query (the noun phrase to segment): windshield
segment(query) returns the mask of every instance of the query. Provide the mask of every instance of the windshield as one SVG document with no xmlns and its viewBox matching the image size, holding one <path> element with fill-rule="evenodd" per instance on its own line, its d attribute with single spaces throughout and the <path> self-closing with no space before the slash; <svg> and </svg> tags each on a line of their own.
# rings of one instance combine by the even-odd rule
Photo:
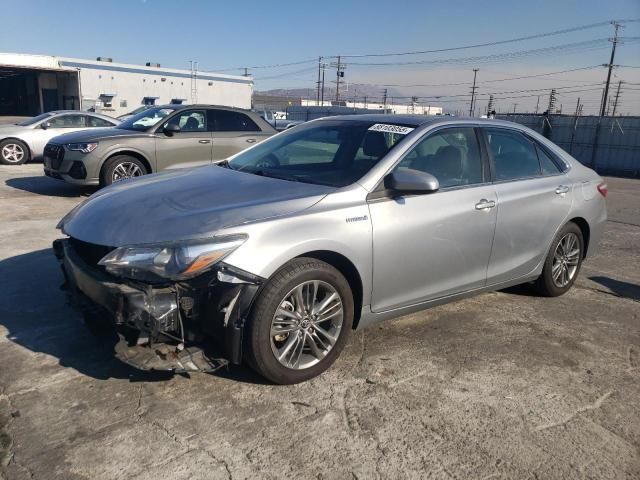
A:
<svg viewBox="0 0 640 480">
<path fill-rule="evenodd" d="M 396 144 L 414 128 L 400 125 L 353 120 L 321 120 L 283 133 L 269 139 L 235 156 L 228 164 L 230 168 L 261 175 L 295 181 L 340 187 L 349 185 L 357 181 L 382 159 Z"/>
<path fill-rule="evenodd" d="M 157 107 L 155 108 L 147 109 L 127 119 L 120 124 L 117 128 L 138 131 L 145 131 L 158 124 L 167 116 L 175 111 L 175 109 Z"/>
<path fill-rule="evenodd" d="M 50 113 L 43 113 L 43 114 L 24 120 L 21 122 L 16 123 L 16 125 L 21 126 L 29 126 L 34 124 L 40 121 L 52 116 L 52 114 Z"/>
</svg>

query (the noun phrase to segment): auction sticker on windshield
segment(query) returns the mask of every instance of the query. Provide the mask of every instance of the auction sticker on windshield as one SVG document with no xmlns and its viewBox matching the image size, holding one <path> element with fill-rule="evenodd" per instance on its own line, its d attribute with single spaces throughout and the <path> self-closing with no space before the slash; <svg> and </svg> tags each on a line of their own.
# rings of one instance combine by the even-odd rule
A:
<svg viewBox="0 0 640 480">
<path fill-rule="evenodd" d="M 388 124 L 375 124 L 368 128 L 369 131 L 374 131 L 390 133 L 404 134 L 405 135 L 409 133 L 415 128 L 396 125 Z"/>
</svg>

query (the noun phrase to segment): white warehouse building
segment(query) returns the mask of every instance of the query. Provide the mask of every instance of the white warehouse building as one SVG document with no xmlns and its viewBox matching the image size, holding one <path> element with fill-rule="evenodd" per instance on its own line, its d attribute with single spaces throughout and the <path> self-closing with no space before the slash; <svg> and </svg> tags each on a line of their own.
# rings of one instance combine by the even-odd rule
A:
<svg viewBox="0 0 640 480">
<path fill-rule="evenodd" d="M 64 109 L 94 110 L 115 117 L 130 112 L 143 105 L 153 105 L 192 103 L 213 104 L 250 109 L 254 79 L 250 77 L 160 67 L 160 64 L 148 63 L 144 66 L 131 64 L 115 63 L 111 59 L 99 57 L 95 61 L 64 57 L 22 54 L 0 53 L 0 116 L 32 116 L 48 111 Z"/>
</svg>

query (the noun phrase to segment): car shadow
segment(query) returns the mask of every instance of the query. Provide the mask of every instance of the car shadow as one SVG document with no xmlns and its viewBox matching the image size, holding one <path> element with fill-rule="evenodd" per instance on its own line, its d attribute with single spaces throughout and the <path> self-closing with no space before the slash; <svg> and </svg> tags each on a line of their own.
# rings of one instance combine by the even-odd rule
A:
<svg viewBox="0 0 640 480">
<path fill-rule="evenodd" d="M 529 282 L 530 283 L 526 283 L 517 285 L 500 290 L 501 292 L 514 295 L 530 297 L 535 297 L 540 295 L 536 290 L 533 283 Z"/>
<path fill-rule="evenodd" d="M 99 187 L 85 187 L 68 184 L 60 180 L 53 179 L 43 175 L 44 176 L 20 177 L 8 179 L 4 182 L 8 186 L 20 190 L 41 195 L 64 197 L 76 197 L 89 196 L 96 191 Z"/>
<path fill-rule="evenodd" d="M 61 366 L 72 368 L 83 374 L 96 379 L 106 380 L 110 378 L 127 379 L 133 382 L 153 382 L 169 380 L 175 375 L 171 372 L 146 372 L 134 368 L 115 358 L 114 347 L 118 337 L 114 335 L 95 336 L 89 331 L 81 316 L 67 304 L 67 294 L 61 289 L 64 279 L 52 249 L 44 249 L 0 260 L 0 291 L 4 292 L 0 298 L 0 326 L 6 327 L 8 340 L 33 352 L 46 354 L 57 359 Z M 245 383 L 265 384 L 265 380 L 244 366 L 233 365 L 211 374 Z M 25 372 L 38 368 L 38 365 L 24 365 L 17 360 L 15 365 L 3 365 L 18 372 L 22 367 Z"/>
<path fill-rule="evenodd" d="M 640 300 L 640 286 L 635 284 L 618 280 L 603 276 L 593 276 L 588 278 L 594 282 L 599 284 L 607 288 L 617 295 L 634 300 Z"/>
</svg>

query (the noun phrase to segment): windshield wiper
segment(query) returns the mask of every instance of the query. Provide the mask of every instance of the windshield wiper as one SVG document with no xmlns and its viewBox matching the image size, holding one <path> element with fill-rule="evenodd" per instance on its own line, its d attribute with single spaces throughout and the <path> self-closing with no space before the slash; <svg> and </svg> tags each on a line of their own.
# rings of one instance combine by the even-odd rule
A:
<svg viewBox="0 0 640 480">
<path fill-rule="evenodd" d="M 290 181 L 297 182 L 301 182 L 299 181 L 301 180 L 296 177 L 289 176 L 277 174 L 263 170 L 258 170 L 254 171 L 251 171 L 251 173 L 261 176 Z"/>
<path fill-rule="evenodd" d="M 229 164 L 231 163 L 227 160 L 222 160 L 224 161 L 218 162 L 215 165 L 225 168 L 233 170 L 236 170 Z"/>
</svg>

